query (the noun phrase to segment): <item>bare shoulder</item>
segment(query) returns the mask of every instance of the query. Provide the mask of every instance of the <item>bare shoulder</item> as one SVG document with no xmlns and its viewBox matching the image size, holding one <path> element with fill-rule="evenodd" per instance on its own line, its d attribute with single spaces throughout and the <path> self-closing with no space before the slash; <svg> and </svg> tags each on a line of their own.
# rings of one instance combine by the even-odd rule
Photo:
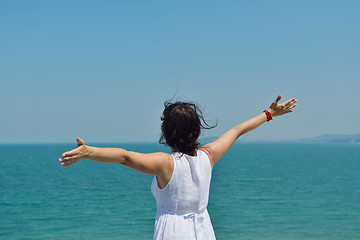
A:
<svg viewBox="0 0 360 240">
<path fill-rule="evenodd" d="M 159 153 L 159 155 L 161 154 L 161 158 L 163 158 L 164 163 L 164 167 L 163 171 L 164 170 L 163 174 L 167 176 L 171 176 L 169 177 L 171 178 L 173 172 L 174 166 L 174 162 L 173 157 L 169 154 L 167 153 Z"/>
<path fill-rule="evenodd" d="M 209 144 L 205 145 L 199 148 L 199 150 L 203 151 L 209 158 L 211 165 L 212 169 L 214 165 L 212 158 L 212 156 L 210 148 L 208 145 Z"/>
<path fill-rule="evenodd" d="M 125 165 L 135 170 L 148 174 L 160 176 L 158 175 L 167 175 L 170 171 L 172 174 L 172 170 L 174 165 L 172 158 L 170 154 L 161 152 L 151 153 L 146 153 L 128 152 L 128 155 L 124 165 Z"/>
<path fill-rule="evenodd" d="M 206 153 L 209 158 L 211 158 L 211 155 L 209 149 L 207 145 L 205 145 L 201 147 L 198 149 Z"/>
<path fill-rule="evenodd" d="M 160 163 L 164 168 L 165 171 L 169 171 L 170 170 L 172 172 L 174 166 L 174 162 L 172 156 L 168 153 L 160 152 L 156 152 L 158 153 L 154 153 L 153 152 L 154 158 L 158 158 Z"/>
</svg>

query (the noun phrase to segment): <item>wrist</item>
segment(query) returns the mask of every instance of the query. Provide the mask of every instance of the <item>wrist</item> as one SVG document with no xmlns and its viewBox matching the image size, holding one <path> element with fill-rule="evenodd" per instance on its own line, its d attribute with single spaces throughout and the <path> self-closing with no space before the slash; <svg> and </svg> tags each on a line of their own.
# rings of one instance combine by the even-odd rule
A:
<svg viewBox="0 0 360 240">
<path fill-rule="evenodd" d="M 273 117 L 277 116 L 275 114 L 275 111 L 272 109 L 270 108 L 266 111 L 270 112 L 271 116 Z"/>
<path fill-rule="evenodd" d="M 267 120 L 268 123 L 270 121 L 273 120 L 271 112 L 267 110 L 262 111 L 265 113 Z"/>
<path fill-rule="evenodd" d="M 86 144 L 85 149 L 85 158 L 90 159 L 94 157 L 95 155 L 95 147 L 87 146 Z"/>
</svg>

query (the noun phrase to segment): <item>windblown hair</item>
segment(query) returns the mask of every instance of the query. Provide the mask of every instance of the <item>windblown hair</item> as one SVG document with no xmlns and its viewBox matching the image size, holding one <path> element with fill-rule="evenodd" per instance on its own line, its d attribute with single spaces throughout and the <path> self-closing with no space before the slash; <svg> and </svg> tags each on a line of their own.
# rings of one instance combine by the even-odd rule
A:
<svg viewBox="0 0 360 240">
<path fill-rule="evenodd" d="M 217 124 L 213 125 L 209 125 L 205 120 L 201 111 L 197 105 L 193 103 L 181 102 L 177 102 L 173 103 L 169 102 L 165 102 L 164 105 L 165 108 L 163 112 L 161 129 L 162 133 L 158 143 L 164 144 L 171 147 L 177 151 L 190 155 L 194 156 L 200 144 L 198 141 L 198 137 L 200 136 L 201 129 L 210 129 L 215 128 Z"/>
</svg>

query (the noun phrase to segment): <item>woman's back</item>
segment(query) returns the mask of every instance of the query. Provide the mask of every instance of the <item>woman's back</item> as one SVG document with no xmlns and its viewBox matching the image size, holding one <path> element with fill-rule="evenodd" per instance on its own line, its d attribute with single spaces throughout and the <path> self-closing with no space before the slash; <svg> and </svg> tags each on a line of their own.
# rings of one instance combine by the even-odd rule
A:
<svg viewBox="0 0 360 240">
<path fill-rule="evenodd" d="M 211 176 L 211 166 L 210 161 L 205 152 L 198 150 L 196 156 L 191 156 L 177 152 L 172 154 L 174 162 L 174 168 L 172 177 L 168 184 L 162 190 L 159 187 L 155 176 L 152 185 L 152 191 L 157 203 L 157 210 L 154 239 L 215 239 L 215 237 L 209 216 L 207 212 L 207 208 Z"/>
<path fill-rule="evenodd" d="M 172 177 L 168 184 L 162 190 L 159 187 L 155 176 L 152 185 L 152 191 L 157 202 L 157 207 L 164 210 L 176 213 L 184 213 L 201 212 L 207 207 L 208 201 L 209 191 L 211 176 L 211 168 L 210 161 L 206 154 L 202 151 L 197 151 L 197 156 L 191 156 L 177 152 L 173 153 L 172 156 L 174 160 L 174 168 Z"/>
</svg>

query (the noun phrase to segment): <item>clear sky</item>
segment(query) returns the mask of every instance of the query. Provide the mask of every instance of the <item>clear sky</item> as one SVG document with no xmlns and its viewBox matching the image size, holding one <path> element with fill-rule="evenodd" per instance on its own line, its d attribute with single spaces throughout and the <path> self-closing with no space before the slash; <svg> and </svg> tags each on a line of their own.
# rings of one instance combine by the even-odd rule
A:
<svg viewBox="0 0 360 240">
<path fill-rule="evenodd" d="M 207 132 L 202 136 L 218 136 L 233 126 L 261 112 L 268 107 L 278 94 L 282 94 L 284 100 L 293 97 L 299 98 L 299 105 L 294 113 L 279 118 L 246 135 L 243 139 L 294 139 L 325 134 L 351 134 L 360 133 L 359 91 L 360 87 L 360 1 L 199 1 L 0 1 L 0 143 L 29 142 L 73 142 L 78 135 L 88 142 L 138 142 L 157 141 L 160 134 L 160 118 L 163 108 L 163 102 L 175 95 L 181 99 L 195 101 L 203 107 L 207 119 L 219 121 L 216 129 Z"/>
</svg>

